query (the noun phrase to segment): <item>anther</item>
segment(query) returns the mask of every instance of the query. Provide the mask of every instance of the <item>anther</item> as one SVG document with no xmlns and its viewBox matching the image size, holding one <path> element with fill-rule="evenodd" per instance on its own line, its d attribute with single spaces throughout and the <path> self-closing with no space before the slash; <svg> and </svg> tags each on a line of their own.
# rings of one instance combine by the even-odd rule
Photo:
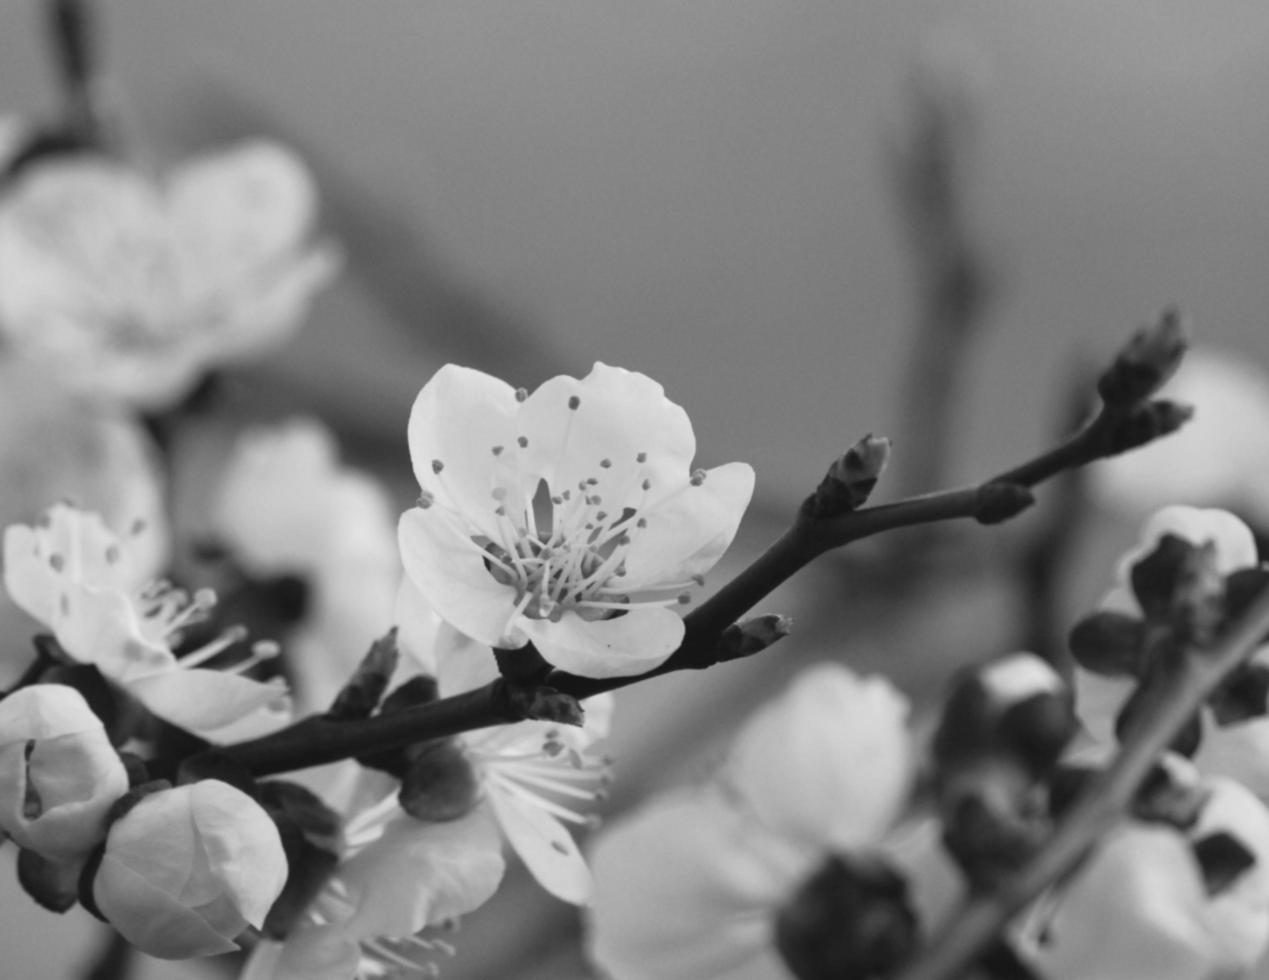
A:
<svg viewBox="0 0 1269 980">
<path fill-rule="evenodd" d="M 522 403 L 527 400 L 528 394 L 527 389 L 521 387 L 516 389 L 515 394 L 516 401 Z"/>
<path fill-rule="evenodd" d="M 646 463 L 647 459 L 647 452 L 639 452 L 636 456 L 636 461 L 639 463 Z"/>
<path fill-rule="evenodd" d="M 580 398 L 576 395 L 572 395 L 568 400 L 568 407 L 572 410 L 577 410 L 580 405 Z"/>
<path fill-rule="evenodd" d="M 601 468 L 607 469 L 612 467 L 612 462 L 610 458 L 605 458 L 600 461 Z"/>
<path fill-rule="evenodd" d="M 429 508 L 434 503 L 434 496 L 429 492 L 425 490 L 420 493 L 417 504 L 420 508 L 425 509 Z"/>
<path fill-rule="evenodd" d="M 500 456 L 504 449 L 503 445 L 496 445 L 492 447 L 491 452 L 495 457 Z"/>
<path fill-rule="evenodd" d="M 522 435 L 517 437 L 517 441 L 518 445 L 522 448 L 526 448 L 528 444 L 528 438 Z"/>
<path fill-rule="evenodd" d="M 650 491 L 652 484 L 650 479 L 644 479 L 641 484 L 642 491 Z"/>
<path fill-rule="evenodd" d="M 442 460 L 438 459 L 433 459 L 431 462 L 431 467 L 434 474 L 440 474 L 444 468 L 444 464 Z"/>
<path fill-rule="evenodd" d="M 704 483 L 706 476 L 706 472 L 702 469 L 698 469 L 693 471 L 690 478 L 690 485 L 698 487 Z"/>
<path fill-rule="evenodd" d="M 61 573 L 65 567 L 65 560 L 64 556 L 58 553 L 50 554 L 48 561 L 51 568 L 56 572 Z"/>
</svg>

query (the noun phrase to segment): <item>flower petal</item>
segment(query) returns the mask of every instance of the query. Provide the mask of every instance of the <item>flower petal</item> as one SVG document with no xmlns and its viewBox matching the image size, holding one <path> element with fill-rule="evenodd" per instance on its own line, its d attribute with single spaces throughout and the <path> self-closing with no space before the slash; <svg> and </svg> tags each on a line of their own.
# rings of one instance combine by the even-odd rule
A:
<svg viewBox="0 0 1269 980">
<path fill-rule="evenodd" d="M 915 759 L 907 727 L 908 701 L 883 677 L 860 678 L 838 663 L 822 663 L 802 671 L 783 694 L 763 707 L 746 723 L 734 745 L 724 775 L 766 825 L 813 848 L 847 850 L 876 841 L 894 823 L 908 799 L 915 771 Z"/>
<path fill-rule="evenodd" d="M 567 611 L 560 621 L 521 619 L 520 626 L 526 635 L 533 640 L 542 656 L 555 667 L 582 676 L 596 678 L 628 676 L 642 673 L 661 664 L 681 643 L 685 628 L 682 619 L 672 610 L 661 607 L 637 608 L 611 619 L 589 621 Z"/>
<path fill-rule="evenodd" d="M 484 808 L 479 807 L 456 821 L 437 823 L 418 821 L 402 813 L 390 822 L 380 838 L 346 860 L 340 867 L 339 876 L 348 888 L 357 911 L 344 925 L 346 935 L 359 939 L 383 936 L 398 938 L 414 934 L 424 927 L 470 912 L 490 899 L 501 880 L 505 866 L 496 825 Z"/>
<path fill-rule="evenodd" d="M 211 739 L 217 732 L 269 706 L 285 696 L 277 685 L 260 682 L 238 675 L 210 669 L 189 669 L 175 667 L 171 669 L 132 677 L 123 686 L 155 715 L 198 735 Z"/>
<path fill-rule="evenodd" d="M 345 980 L 356 975 L 361 957 L 358 943 L 344 937 L 338 926 L 302 925 L 294 930 L 283 943 L 263 939 L 253 949 L 239 980 Z"/>
<path fill-rule="evenodd" d="M 404 568 L 415 586 L 440 617 L 462 632 L 490 646 L 521 646 L 525 640 L 513 644 L 506 635 L 515 609 L 515 590 L 495 580 L 487 568 L 479 550 L 465 534 L 435 508 L 424 509 L 416 508 L 403 514 L 398 525 L 398 537 Z"/>
<path fill-rule="evenodd" d="M 598 362 L 584 379 L 558 376 L 542 384 L 520 407 L 517 424 L 529 443 L 520 456 L 527 471 L 549 482 L 554 492 L 575 488 L 581 480 L 595 479 L 590 493 L 602 495 L 608 505 L 619 508 L 642 495 L 640 481 L 650 480 L 653 492 L 683 483 L 695 451 L 695 437 L 686 411 L 665 397 L 663 386 L 645 375 Z"/>
<path fill-rule="evenodd" d="M 473 369 L 447 363 L 426 383 L 414 402 L 408 425 L 408 442 L 415 475 L 421 488 L 435 497 L 437 504 L 465 517 L 474 530 L 494 540 L 499 537 L 492 491 L 507 484 L 506 464 L 499 459 L 515 449 L 515 416 L 518 405 L 514 390 L 503 381 Z M 534 487 L 523 489 L 531 499 Z"/>
<path fill-rule="evenodd" d="M 648 526 L 630 533 L 632 540 L 625 558 L 625 575 L 621 581 L 633 591 L 656 587 L 662 583 L 681 583 L 712 568 L 732 541 L 752 495 L 754 484 L 754 472 L 748 464 L 730 463 L 708 471 L 701 485 L 687 484 L 643 514 Z"/>
<path fill-rule="evenodd" d="M 591 854 L 596 886 L 589 916 L 588 952 L 605 973 L 617 980 L 785 980 L 791 977 L 772 946 L 771 921 L 779 904 L 813 866 L 818 855 L 791 846 L 745 812 L 729 806 L 720 794 L 687 792 L 663 798 L 606 829 Z"/>
<path fill-rule="evenodd" d="M 514 850 L 544 889 L 561 900 L 582 906 L 590 901 L 591 874 L 575 842 L 563 823 L 538 806 L 508 791 L 495 782 L 487 787 L 488 798 L 500 826 Z"/>
</svg>

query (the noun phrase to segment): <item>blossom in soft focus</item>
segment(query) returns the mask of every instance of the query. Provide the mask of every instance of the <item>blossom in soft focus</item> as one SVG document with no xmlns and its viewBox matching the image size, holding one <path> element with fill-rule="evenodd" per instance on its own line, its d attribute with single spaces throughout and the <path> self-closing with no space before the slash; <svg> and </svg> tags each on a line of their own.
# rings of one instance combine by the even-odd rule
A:
<svg viewBox="0 0 1269 980">
<path fill-rule="evenodd" d="M 92 154 L 53 157 L 19 173 L 0 202 L 0 332 L 15 355 L 74 389 L 154 410 L 179 400 L 209 368 L 258 356 L 281 345 L 299 325 L 314 293 L 332 277 L 339 263 L 333 247 L 311 241 L 317 199 L 310 175 L 295 155 L 275 144 L 256 141 L 190 160 L 159 178 L 109 158 Z"/>
<path fill-rule="evenodd" d="M 211 740 L 229 741 L 276 728 L 290 719 L 289 703 L 280 688 L 244 677 L 240 670 L 254 662 L 250 659 L 224 671 L 199 666 L 241 638 L 231 631 L 204 647 L 179 659 L 171 651 L 182 629 L 200 620 L 215 601 L 205 592 L 192 596 L 163 583 L 139 584 L 131 537 L 121 538 L 109 530 L 99 515 L 59 504 L 51 509 L 43 526 L 11 525 L 4 535 L 4 584 L 12 600 L 51 631 L 64 652 L 77 662 L 94 665 L 108 679 L 124 689 L 157 716 Z"/>
<path fill-rule="evenodd" d="M 260 579 L 295 575 L 307 584 L 308 594 L 304 619 L 286 643 L 299 711 L 324 710 L 357 665 L 367 648 L 391 620 L 400 571 L 395 531 L 395 515 L 384 488 L 367 473 L 340 464 L 336 437 L 316 419 L 295 418 L 274 426 L 250 429 L 238 439 L 211 507 L 210 531 L 246 572 Z"/>
<path fill-rule="evenodd" d="M 131 944 L 153 956 L 170 959 L 212 955 L 235 950 L 234 940 L 250 925 L 259 927 L 284 886 L 288 867 L 277 828 L 262 808 L 243 792 L 218 780 L 207 780 L 157 792 L 140 800 L 111 826 L 91 890 L 98 909 Z"/>
<path fill-rule="evenodd" d="M 636 674 L 660 664 L 679 644 L 685 628 L 676 608 L 729 546 L 753 491 L 753 471 L 742 462 L 691 472 L 696 440 L 685 411 L 665 397 L 662 386 L 643 375 L 597 363 L 586 378 L 554 377 L 531 394 L 475 370 L 447 364 L 420 391 L 409 421 L 410 453 L 421 491 L 419 505 L 400 519 L 400 546 L 407 574 L 434 609 L 460 632 L 488 646 L 516 649 L 531 641 L 554 666 L 592 678 Z"/>
<path fill-rule="evenodd" d="M 1205 781 L 1204 788 L 1210 794 L 1195 825 L 1183 834 L 1168 826 L 1130 822 L 1111 831 L 1082 870 L 1048 902 L 1041 901 L 1034 911 L 1039 934 L 1024 941 L 1023 952 L 1043 976 L 1057 980 L 1197 980 L 1240 975 L 1261 958 L 1269 939 L 1269 812 L 1244 786 L 1224 778 Z M 1255 860 L 1230 881 L 1220 881 L 1213 894 L 1194 850 L 1195 843 L 1219 834 L 1228 834 Z"/>
<path fill-rule="evenodd" d="M 141 521 L 148 533 L 133 539 L 132 556 L 142 578 L 156 576 L 168 561 L 169 536 L 164 497 L 164 481 L 153 447 L 143 429 L 128 413 L 100 405 L 90 406 L 52 384 L 50 379 L 13 360 L 0 360 L 0 526 L 36 520 L 54 500 L 70 500 L 102 514 L 110 526 L 128 528 Z M 0 687 L 11 683 L 24 668 L 30 653 L 30 623 L 5 595 L 0 596 Z"/>
<path fill-rule="evenodd" d="M 126 772 L 101 723 L 78 691 L 59 684 L 38 684 L 20 689 L 0 700 L 0 827 L 20 845 L 57 861 L 74 861 L 82 857 L 104 837 L 106 812 L 129 788 Z"/>
<path fill-rule="evenodd" d="M 504 874 L 501 839 L 491 815 L 481 807 L 456 820 L 441 823 L 418 821 L 404 812 L 397 803 L 395 782 L 382 774 L 363 770 L 356 778 L 345 831 L 346 849 L 334 873 L 307 910 L 302 921 L 284 941 L 262 941 L 253 952 L 241 980 L 342 980 L 388 976 L 434 975 L 431 958 L 453 950 L 443 941 L 417 935 L 427 927 L 446 923 L 482 905 L 493 895 Z"/>
<path fill-rule="evenodd" d="M 599 839 L 592 858 L 596 889 L 590 917 L 589 951 L 598 966 L 616 980 L 786 980 L 792 976 L 772 944 L 775 913 L 828 854 L 877 845 L 902 812 L 911 788 L 915 761 L 906 727 L 907 703 L 883 678 L 860 678 L 838 664 L 822 664 L 801 673 L 786 692 L 746 723 L 718 781 L 662 797 L 609 828 Z"/>
<path fill-rule="evenodd" d="M 594 820 L 584 811 L 602 797 L 608 779 L 606 761 L 593 752 L 594 744 L 608 734 L 613 704 L 612 694 L 587 699 L 583 727 L 531 721 L 467 732 L 459 737 L 480 785 L 482 801 L 517 854 L 546 891 L 567 902 L 586 905 L 592 894 L 591 874 L 568 828 L 588 826 Z M 397 615 L 399 645 L 417 666 L 436 677 L 440 696 L 452 696 L 483 686 L 498 677 L 497 665 L 489 647 L 462 635 L 434 614 L 407 579 L 402 583 Z"/>
<path fill-rule="evenodd" d="M 1269 375 L 1247 357 L 1198 347 L 1187 354 L 1181 369 L 1158 394 L 1197 407 L 1196 416 L 1179 431 L 1136 450 L 1099 462 L 1088 469 L 1089 488 L 1094 499 L 1116 511 L 1137 516 L 1171 504 L 1232 507 L 1259 524 L 1269 525 Z"/>
<path fill-rule="evenodd" d="M 1114 585 L 1101 601 L 1102 608 L 1138 618 L 1142 612 L 1129 583 L 1132 566 L 1151 552 L 1166 533 L 1197 545 L 1212 543 L 1216 570 L 1223 575 L 1258 564 L 1256 544 L 1250 529 L 1228 511 L 1175 505 L 1158 510 L 1144 525 L 1137 545 L 1119 561 Z M 1204 774 L 1227 776 L 1242 782 L 1263 799 L 1269 799 L 1269 719 L 1261 717 L 1221 725 L 1216 722 L 1209 709 L 1202 710 L 1203 737 L 1194 761 Z M 1110 744 L 1114 739 L 1114 724 L 1119 711 L 1138 682 L 1133 678 L 1101 675 L 1077 666 L 1074 675 L 1075 705 L 1079 718 L 1095 741 Z M 1269 665 L 1269 648 L 1263 647 L 1253 656 L 1253 661 Z"/>
</svg>

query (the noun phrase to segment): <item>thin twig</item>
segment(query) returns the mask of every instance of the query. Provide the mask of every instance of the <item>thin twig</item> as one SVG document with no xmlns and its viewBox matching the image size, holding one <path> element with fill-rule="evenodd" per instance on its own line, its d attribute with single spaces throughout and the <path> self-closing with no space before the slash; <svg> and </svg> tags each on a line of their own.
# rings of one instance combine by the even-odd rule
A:
<svg viewBox="0 0 1269 980">
<path fill-rule="evenodd" d="M 976 896 L 942 928 L 938 936 L 914 958 L 896 980 L 952 980 L 967 971 L 1012 918 L 1030 900 L 1077 867 L 1104 834 L 1123 817 L 1154 764 L 1209 696 L 1248 658 L 1269 631 L 1269 589 L 1227 629 L 1211 648 L 1190 650 L 1179 669 L 1161 687 L 1149 713 L 1131 733 L 1112 765 L 1091 783 L 1048 842 L 1028 863 L 990 892 Z"/>
</svg>

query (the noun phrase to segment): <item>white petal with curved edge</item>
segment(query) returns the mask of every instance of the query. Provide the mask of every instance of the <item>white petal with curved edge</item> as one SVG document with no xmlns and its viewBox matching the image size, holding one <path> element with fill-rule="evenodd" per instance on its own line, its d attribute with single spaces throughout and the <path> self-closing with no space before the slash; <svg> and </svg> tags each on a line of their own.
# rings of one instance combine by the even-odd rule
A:
<svg viewBox="0 0 1269 980">
<path fill-rule="evenodd" d="M 492 896 L 503 876 L 505 865 L 496 824 L 481 806 L 463 818 L 443 823 L 427 823 L 400 813 L 387 826 L 382 837 L 347 859 L 340 867 L 339 877 L 347 886 L 356 911 L 344 925 L 345 933 L 357 939 L 385 936 L 396 938 L 412 935 L 425 927 L 475 910 Z"/>
<path fill-rule="evenodd" d="M 284 696 L 284 691 L 274 684 L 267 684 L 238 675 L 207 669 L 174 667 L 168 670 L 131 678 L 125 685 L 126 690 L 157 716 L 192 732 L 206 737 L 266 707 Z"/>
<path fill-rule="evenodd" d="M 500 826 L 514 850 L 543 888 L 556 897 L 571 904 L 584 905 L 590 901 L 591 874 L 571 834 L 564 824 L 541 808 L 497 785 L 489 785 L 487 789 L 488 799 Z"/>
<path fill-rule="evenodd" d="M 478 548 L 442 514 L 416 508 L 403 514 L 399 523 L 398 537 L 403 564 L 414 585 L 439 616 L 467 635 L 491 646 L 518 646 L 524 643 L 510 644 L 506 635 L 515 607 L 515 589 L 498 583 L 489 572 Z"/>
<path fill-rule="evenodd" d="M 825 662 L 802 670 L 781 695 L 767 704 L 746 722 L 733 746 L 723 777 L 741 794 L 764 824 L 815 849 L 843 851 L 875 843 L 898 818 L 907 802 L 915 774 L 916 757 L 907 728 L 908 702 L 887 680 L 877 676 L 861 678 L 840 664 Z"/>
<path fill-rule="evenodd" d="M 530 442 L 524 455 L 531 470 L 550 480 L 554 492 L 576 488 L 579 480 L 597 479 L 590 492 L 604 497 L 605 505 L 619 507 L 644 495 L 639 488 L 641 479 L 651 480 L 654 497 L 685 479 L 696 448 L 691 422 L 683 409 L 665 397 L 663 386 L 645 375 L 597 362 L 586 377 L 578 380 L 565 376 L 553 377 L 532 393 L 521 407 L 518 422 Z M 571 398 L 576 398 L 577 409 L 569 408 Z M 643 463 L 637 459 L 640 453 L 647 455 Z"/>
<path fill-rule="evenodd" d="M 771 944 L 771 920 L 781 902 L 813 867 L 818 855 L 794 848 L 741 811 L 731 807 L 718 792 L 685 791 L 661 798 L 604 830 L 593 849 L 594 895 L 588 918 L 588 950 L 592 959 L 615 980 L 792 980 Z"/>
<path fill-rule="evenodd" d="M 101 912 L 128 941 L 145 953 L 163 959 L 183 959 L 231 952 L 237 948 L 231 937 L 218 933 L 199 916 L 136 872 L 118 862 L 108 852 L 103 858 L 93 885 L 94 897 Z"/>
<path fill-rule="evenodd" d="M 345 980 L 356 975 L 361 956 L 358 944 L 344 937 L 337 926 L 305 925 L 298 926 L 282 943 L 265 939 L 256 944 L 238 980 Z"/>
<path fill-rule="evenodd" d="M 508 457 L 516 448 L 515 416 L 518 405 L 513 388 L 503 381 L 473 369 L 447 363 L 425 384 L 413 404 L 408 425 L 408 441 L 413 469 L 420 487 L 434 496 L 438 504 L 468 519 L 473 531 L 497 541 L 499 534 L 492 491 L 508 483 Z M 531 499 L 534 487 L 525 487 L 519 493 Z M 434 470 L 436 461 L 442 467 L 439 473 Z M 502 447 L 497 456 L 494 447 Z"/>
<path fill-rule="evenodd" d="M 522 619 L 520 625 L 526 635 L 533 641 L 544 658 L 555 667 L 584 677 L 601 678 L 636 675 L 658 666 L 681 644 L 685 629 L 682 619 L 672 610 L 662 607 L 643 607 L 608 620 L 587 621 L 568 611 L 558 623 L 547 620 Z"/>
<path fill-rule="evenodd" d="M 700 486 L 687 484 L 643 515 L 648 526 L 631 532 L 631 543 L 625 557 L 626 574 L 621 580 L 631 591 L 684 581 L 711 569 L 732 541 L 751 498 L 754 486 L 754 472 L 747 463 L 731 463 L 709 470 Z"/>
<path fill-rule="evenodd" d="M 444 697 L 469 691 L 484 686 L 501 676 L 493 652 L 488 645 L 480 643 L 461 633 L 448 624 L 443 623 L 438 630 L 436 641 L 436 675 L 440 697 Z"/>
</svg>

